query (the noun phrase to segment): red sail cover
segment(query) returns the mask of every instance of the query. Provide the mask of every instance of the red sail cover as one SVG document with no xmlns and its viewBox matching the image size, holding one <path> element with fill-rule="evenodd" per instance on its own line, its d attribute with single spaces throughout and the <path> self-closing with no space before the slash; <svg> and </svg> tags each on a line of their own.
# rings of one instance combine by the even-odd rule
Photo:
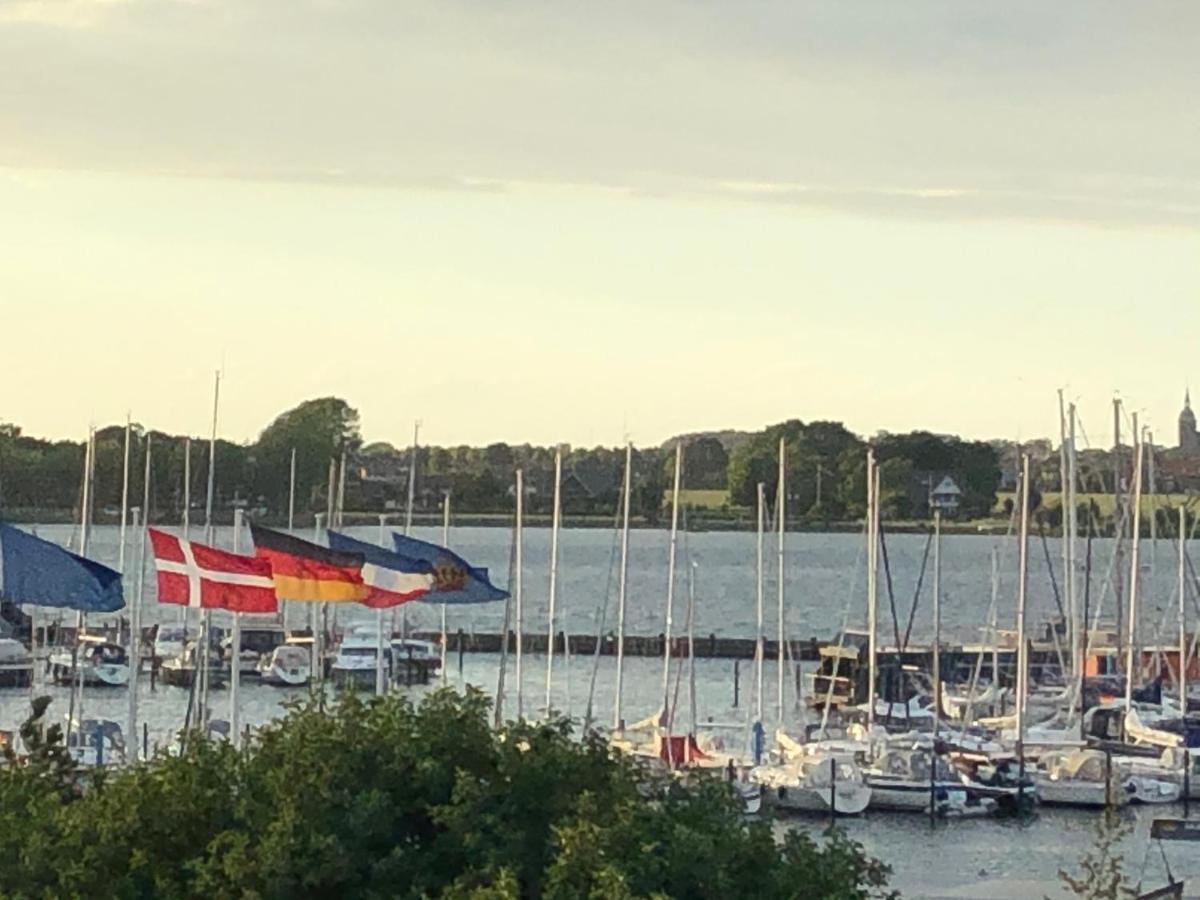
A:
<svg viewBox="0 0 1200 900">
<path fill-rule="evenodd" d="M 148 529 L 155 557 L 159 602 L 203 608 L 219 608 L 237 612 L 272 613 L 277 611 L 277 601 L 270 563 L 254 557 L 230 553 L 153 529 Z"/>
<path fill-rule="evenodd" d="M 681 735 L 659 736 L 659 757 L 676 767 L 691 761 L 697 761 L 707 758 L 706 754 L 699 748 L 693 735 Z"/>
</svg>

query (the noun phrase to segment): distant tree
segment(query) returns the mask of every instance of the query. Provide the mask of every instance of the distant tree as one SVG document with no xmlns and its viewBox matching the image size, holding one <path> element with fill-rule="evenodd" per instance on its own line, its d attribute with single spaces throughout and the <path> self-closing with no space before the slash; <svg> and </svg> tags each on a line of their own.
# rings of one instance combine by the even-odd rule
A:
<svg viewBox="0 0 1200 900">
<path fill-rule="evenodd" d="M 726 488 L 727 482 L 728 455 L 720 441 L 712 437 L 700 437 L 687 442 L 685 454 L 683 478 L 688 488 L 709 490 Z"/>
<path fill-rule="evenodd" d="M 343 400 L 335 397 L 326 397 L 307 401 L 280 415 L 263 431 L 253 448 L 257 472 L 257 494 L 264 498 L 271 509 L 278 511 L 286 508 L 289 484 L 289 469 L 292 450 L 296 449 L 297 485 L 297 508 L 311 507 L 327 492 L 327 474 L 330 459 L 338 457 L 343 449 L 354 450 L 361 444 L 358 413 Z"/>
</svg>

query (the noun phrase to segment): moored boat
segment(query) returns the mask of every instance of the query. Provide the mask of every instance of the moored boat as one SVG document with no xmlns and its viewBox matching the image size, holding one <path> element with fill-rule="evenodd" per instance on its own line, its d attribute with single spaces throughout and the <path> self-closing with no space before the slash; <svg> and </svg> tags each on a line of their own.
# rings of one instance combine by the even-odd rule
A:
<svg viewBox="0 0 1200 900">
<path fill-rule="evenodd" d="M 73 684 L 80 680 L 86 686 L 98 686 L 119 687 L 127 684 L 130 676 L 128 657 L 125 648 L 98 635 L 82 634 L 79 639 L 77 648 L 59 647 L 49 656 L 48 671 L 55 681 L 62 684 Z"/>
<path fill-rule="evenodd" d="M 20 641 L 9 638 L 0 638 L 0 688 L 27 687 L 31 684 L 33 672 L 33 659 L 28 649 Z"/>
</svg>

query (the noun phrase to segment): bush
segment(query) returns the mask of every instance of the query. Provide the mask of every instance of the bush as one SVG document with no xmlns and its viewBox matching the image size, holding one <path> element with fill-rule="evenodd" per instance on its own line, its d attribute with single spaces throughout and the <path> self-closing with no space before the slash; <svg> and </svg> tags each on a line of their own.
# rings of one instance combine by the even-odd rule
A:
<svg viewBox="0 0 1200 900">
<path fill-rule="evenodd" d="M 795 832 L 776 842 L 769 823 L 747 821 L 720 778 L 702 778 L 690 786 L 651 774 L 592 734 L 575 740 L 566 721 L 511 724 L 496 733 L 490 729 L 487 697 L 444 690 L 431 694 L 418 707 L 402 696 L 364 700 L 348 694 L 322 709 L 315 699 L 292 706 L 282 719 L 260 730 L 240 751 L 223 742 L 191 740 L 181 756 L 160 755 L 138 766 L 89 776 L 81 790 L 64 789 L 60 736 L 51 728 L 44 742 L 31 741 L 29 760 L 20 762 L 10 753 L 0 769 L 0 854 L 6 862 L 0 897 L 342 898 L 589 898 L 870 897 L 882 891 L 888 870 L 838 833 L 820 843 Z"/>
</svg>

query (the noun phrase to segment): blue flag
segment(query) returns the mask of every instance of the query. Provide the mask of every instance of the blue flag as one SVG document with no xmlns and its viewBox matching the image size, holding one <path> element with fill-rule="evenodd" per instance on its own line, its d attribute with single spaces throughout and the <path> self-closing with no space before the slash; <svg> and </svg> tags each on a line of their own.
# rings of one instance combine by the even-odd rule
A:
<svg viewBox="0 0 1200 900">
<path fill-rule="evenodd" d="M 450 550 L 431 543 L 393 533 L 393 540 L 397 556 L 408 559 L 408 565 L 424 567 L 418 570 L 433 575 L 434 583 L 432 591 L 419 599 L 425 602 L 453 604 L 481 603 L 505 600 L 509 594 L 491 584 L 487 568 L 474 567 Z"/>
<path fill-rule="evenodd" d="M 53 543 L 34 536 L 5 523 L 0 523 L 0 595 L 14 603 L 73 609 L 88 612 L 115 612 L 125 607 L 120 573 L 101 564 L 70 552 Z"/>
</svg>

